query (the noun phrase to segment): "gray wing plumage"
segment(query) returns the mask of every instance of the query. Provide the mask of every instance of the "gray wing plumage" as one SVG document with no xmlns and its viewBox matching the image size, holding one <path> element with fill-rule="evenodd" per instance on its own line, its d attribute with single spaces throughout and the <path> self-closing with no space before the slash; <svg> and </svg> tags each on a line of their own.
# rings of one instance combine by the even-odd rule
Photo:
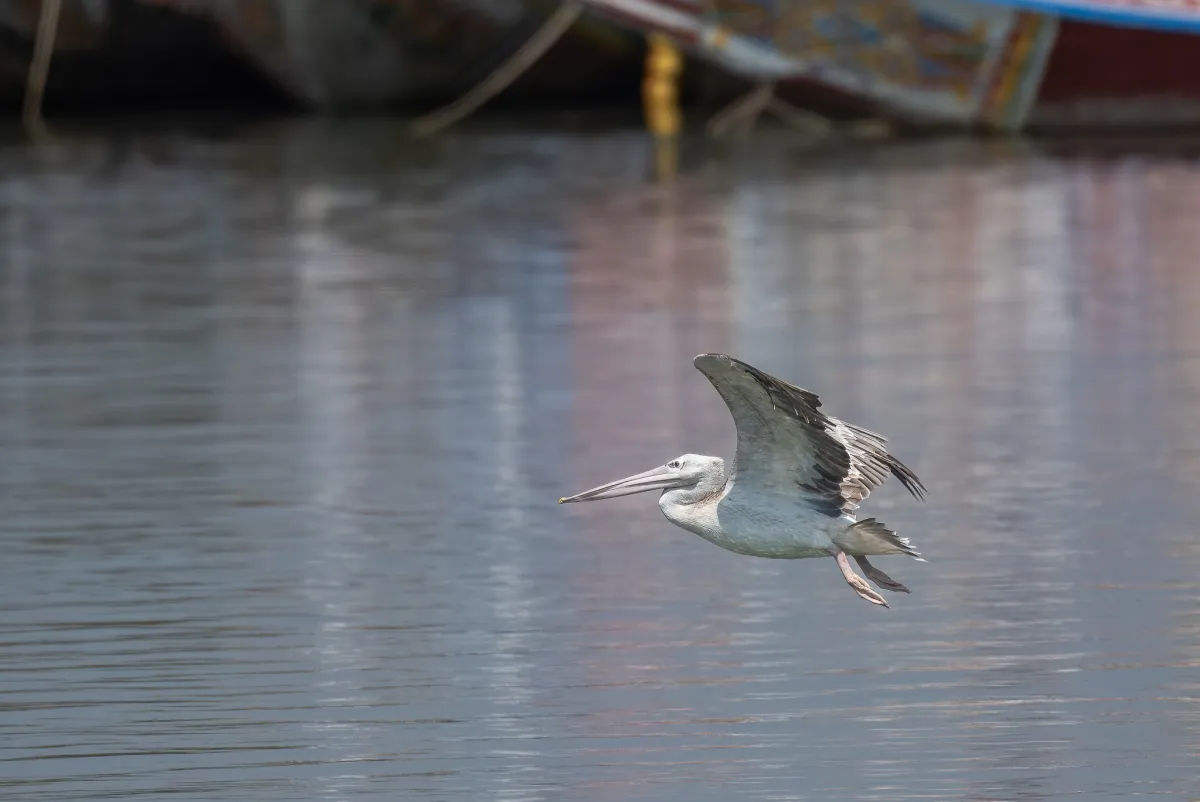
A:
<svg viewBox="0 0 1200 802">
<path fill-rule="evenodd" d="M 706 354 L 695 357 L 694 365 L 709 379 L 732 413 L 737 431 L 737 445 L 731 478 L 779 493 L 800 493 L 813 508 L 832 517 L 853 513 L 862 501 L 893 474 L 914 497 L 924 499 L 925 487 L 910 469 L 887 452 L 885 437 L 821 413 L 818 395 L 783 381 L 736 359 L 720 354 Z"/>
</svg>

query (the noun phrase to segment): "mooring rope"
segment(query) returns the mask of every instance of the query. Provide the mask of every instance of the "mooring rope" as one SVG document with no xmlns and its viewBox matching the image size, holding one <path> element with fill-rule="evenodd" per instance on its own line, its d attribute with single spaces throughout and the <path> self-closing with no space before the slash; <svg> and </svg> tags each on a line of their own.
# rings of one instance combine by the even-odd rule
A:
<svg viewBox="0 0 1200 802">
<path fill-rule="evenodd" d="M 494 70 L 482 81 L 457 100 L 412 122 L 412 132 L 418 136 L 429 135 L 450 125 L 468 115 L 512 83 L 541 57 L 570 27 L 582 13 L 582 4 L 576 0 L 564 0 L 535 33 L 509 59 Z"/>
<path fill-rule="evenodd" d="M 749 131 L 764 111 L 772 112 L 787 125 L 814 137 L 825 137 L 832 132 L 832 122 L 813 112 L 798 108 L 777 97 L 775 81 L 759 83 L 755 89 L 733 102 L 712 116 L 707 125 L 708 133 L 715 138 L 723 138 L 738 126 L 744 132 Z"/>
<path fill-rule="evenodd" d="M 23 109 L 23 123 L 27 132 L 36 137 L 45 133 L 45 127 L 41 115 L 42 102 L 51 58 L 53 52 L 61 4 L 61 0 L 42 0 L 33 56 L 28 70 L 26 90 Z"/>
</svg>

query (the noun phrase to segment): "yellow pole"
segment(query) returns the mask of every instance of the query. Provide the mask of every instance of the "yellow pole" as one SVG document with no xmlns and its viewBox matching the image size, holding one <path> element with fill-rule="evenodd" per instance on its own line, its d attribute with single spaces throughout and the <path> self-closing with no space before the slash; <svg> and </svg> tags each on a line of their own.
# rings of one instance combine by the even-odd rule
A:
<svg viewBox="0 0 1200 802">
<path fill-rule="evenodd" d="M 678 99 L 678 83 L 683 64 L 682 55 L 670 39 L 661 34 L 654 33 L 647 36 L 647 53 L 642 91 L 646 124 L 655 141 L 655 154 L 656 172 L 662 177 L 674 175 L 676 163 L 676 138 L 681 128 L 682 120 Z"/>
</svg>

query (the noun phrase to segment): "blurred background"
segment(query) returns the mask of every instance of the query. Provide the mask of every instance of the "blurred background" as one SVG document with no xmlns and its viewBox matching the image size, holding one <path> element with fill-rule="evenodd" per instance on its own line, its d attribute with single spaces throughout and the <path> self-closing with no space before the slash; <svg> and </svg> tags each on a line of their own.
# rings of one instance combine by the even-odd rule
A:
<svg viewBox="0 0 1200 802">
<path fill-rule="evenodd" d="M 0 308 L 0 797 L 20 801 L 131 798 L 186 800 L 1039 800 L 1200 799 L 1200 274 L 1199 8 L 1190 3 L 921 0 L 256 1 L 0 0 Z M 729 554 L 665 522 L 650 496 L 560 507 L 555 499 L 692 452 L 732 456 L 729 412 L 690 359 L 723 351 L 820 394 L 828 412 L 882 433 L 931 491 L 924 505 L 889 483 L 863 507 L 913 539 L 930 562 L 878 561 L 913 590 L 884 611 L 855 598 L 830 560 L 772 561 Z"/>
</svg>

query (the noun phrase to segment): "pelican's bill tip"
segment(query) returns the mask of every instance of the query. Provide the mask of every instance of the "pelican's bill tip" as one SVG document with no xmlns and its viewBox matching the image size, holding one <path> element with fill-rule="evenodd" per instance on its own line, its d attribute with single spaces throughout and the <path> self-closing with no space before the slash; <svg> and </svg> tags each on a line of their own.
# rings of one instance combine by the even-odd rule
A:
<svg viewBox="0 0 1200 802">
<path fill-rule="evenodd" d="M 557 502 L 558 504 L 562 504 L 566 502 L 566 497 L 560 497 Z"/>
</svg>

